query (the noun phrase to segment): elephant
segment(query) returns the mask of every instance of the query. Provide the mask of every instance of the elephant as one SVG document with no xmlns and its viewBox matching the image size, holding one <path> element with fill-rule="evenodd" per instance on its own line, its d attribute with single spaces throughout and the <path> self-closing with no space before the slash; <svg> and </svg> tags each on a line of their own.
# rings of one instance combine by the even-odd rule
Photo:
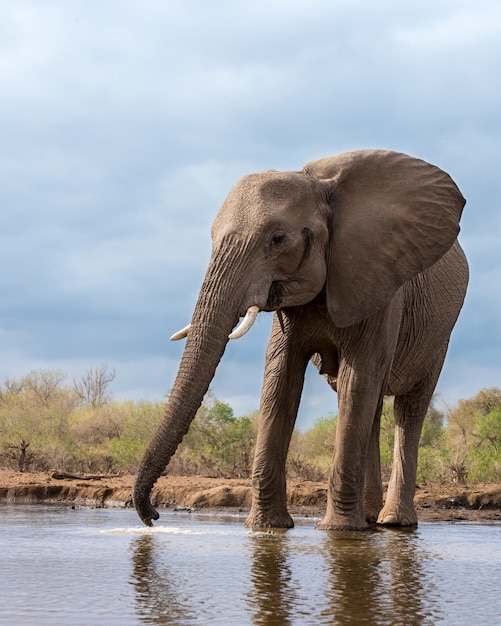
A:
<svg viewBox="0 0 501 626">
<path fill-rule="evenodd" d="M 251 528 L 290 528 L 294 525 L 286 504 L 286 458 L 298 411 L 306 368 L 311 359 L 338 396 L 338 421 L 333 460 L 329 475 L 325 514 L 316 527 L 326 530 L 364 530 L 372 523 L 415 527 L 417 518 L 413 502 L 417 467 L 418 445 L 423 421 L 441 372 L 451 333 L 464 301 L 468 280 L 468 265 L 457 238 L 465 199 L 450 176 L 434 165 L 400 152 L 364 148 L 313 161 L 297 172 L 267 171 L 242 177 L 230 191 L 212 225 L 212 254 L 190 324 L 171 338 L 187 338 L 180 366 L 161 422 L 139 465 L 133 488 L 133 502 L 142 521 L 148 526 L 160 516 L 150 502 L 150 491 L 189 428 L 211 382 L 228 341 L 246 333 L 259 312 L 274 312 L 271 335 L 267 349 L 252 477 L 252 503 L 245 525 Z M 394 461 L 384 503 L 379 448 L 380 418 L 384 396 L 394 396 L 395 428 Z"/>
</svg>

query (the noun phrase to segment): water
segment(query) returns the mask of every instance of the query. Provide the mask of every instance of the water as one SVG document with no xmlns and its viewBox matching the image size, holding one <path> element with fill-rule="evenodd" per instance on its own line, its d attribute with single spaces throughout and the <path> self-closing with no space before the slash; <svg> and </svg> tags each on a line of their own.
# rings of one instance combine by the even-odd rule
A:
<svg viewBox="0 0 501 626">
<path fill-rule="evenodd" d="M 295 530 L 262 534 L 244 529 L 244 515 L 237 516 L 162 512 L 160 523 L 152 529 L 140 526 L 134 511 L 119 509 L 93 509 L 35 505 L 0 505 L 0 624 L 9 626 L 166 625 L 217 624 L 245 625 L 356 624 L 403 626 L 420 625 L 501 624 L 501 524 L 421 523 L 417 531 L 378 530 L 364 533 L 332 533 L 316 531 L 313 520 L 299 520 Z"/>
</svg>

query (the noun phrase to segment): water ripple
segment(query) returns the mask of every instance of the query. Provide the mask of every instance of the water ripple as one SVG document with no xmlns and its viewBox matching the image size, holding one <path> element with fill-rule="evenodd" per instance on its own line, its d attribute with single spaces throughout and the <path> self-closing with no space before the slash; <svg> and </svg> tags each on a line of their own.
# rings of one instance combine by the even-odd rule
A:
<svg viewBox="0 0 501 626">
<path fill-rule="evenodd" d="M 258 532 L 246 530 L 240 518 L 164 513 L 166 523 L 152 528 L 136 526 L 136 515 L 131 511 L 14 505 L 1 508 L 0 520 L 1 579 L 0 622 L 14 626 L 77 625 L 165 625 L 226 624 L 270 626 L 369 624 L 373 626 L 429 626 L 437 624 L 496 624 L 501 613 L 498 575 L 501 564 L 501 525 L 421 524 L 416 532 L 401 532 L 388 529 L 364 533 L 317 532 L 313 525 L 303 524 L 287 532 Z"/>
</svg>

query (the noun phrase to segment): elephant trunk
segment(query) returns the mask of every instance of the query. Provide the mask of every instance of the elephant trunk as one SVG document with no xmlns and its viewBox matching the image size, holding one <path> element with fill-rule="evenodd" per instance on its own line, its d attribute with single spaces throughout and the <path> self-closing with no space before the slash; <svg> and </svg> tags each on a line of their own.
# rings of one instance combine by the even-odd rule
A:
<svg viewBox="0 0 501 626">
<path fill-rule="evenodd" d="M 153 486 L 167 465 L 187 431 L 209 387 L 228 341 L 228 336 L 239 317 L 239 309 L 241 298 L 241 290 L 235 291 L 234 285 L 240 283 L 227 271 L 228 265 L 223 258 L 212 259 L 209 267 L 195 309 L 186 345 L 175 382 L 166 407 L 164 417 L 140 462 L 133 489 L 133 502 L 139 516 L 146 525 L 151 526 L 154 519 L 158 519 L 159 515 L 150 502 L 150 493 Z"/>
</svg>

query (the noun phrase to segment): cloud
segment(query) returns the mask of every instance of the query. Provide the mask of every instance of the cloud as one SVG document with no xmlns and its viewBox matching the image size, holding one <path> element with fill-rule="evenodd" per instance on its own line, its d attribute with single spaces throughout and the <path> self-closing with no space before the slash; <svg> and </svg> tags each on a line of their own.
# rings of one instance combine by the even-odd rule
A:
<svg viewBox="0 0 501 626">
<path fill-rule="evenodd" d="M 453 175 L 467 199 L 460 237 L 471 264 L 471 283 L 465 307 L 455 331 L 439 388 L 449 397 L 499 380 L 501 293 L 497 288 L 501 272 L 498 244 L 501 236 L 499 163 L 501 90 L 499 84 L 501 6 L 485 0 L 479 2 L 428 0 L 415 5 L 394 0 L 292 3 L 283 1 L 243 3 L 146 0 L 139 5 L 130 1 L 25 2 L 5 2 L 0 10 L 0 58 L 2 149 L 0 153 L 0 202 L 2 206 L 0 300 L 0 333 L 4 349 L 0 377 L 21 375 L 34 367 L 65 367 L 72 372 L 106 360 L 118 373 L 113 387 L 118 398 L 162 397 L 173 383 L 183 345 L 169 343 L 168 336 L 189 322 L 210 254 L 210 225 L 233 183 L 245 173 L 267 169 L 300 169 L 306 162 L 346 150 L 372 146 L 401 150 L 435 163 Z M 213 384 L 214 394 L 234 402 L 236 414 L 258 407 L 269 321 L 265 315 L 250 339 L 228 347 Z M 336 408 L 334 396 L 314 370 L 308 374 L 300 421 L 304 425 Z"/>
</svg>

